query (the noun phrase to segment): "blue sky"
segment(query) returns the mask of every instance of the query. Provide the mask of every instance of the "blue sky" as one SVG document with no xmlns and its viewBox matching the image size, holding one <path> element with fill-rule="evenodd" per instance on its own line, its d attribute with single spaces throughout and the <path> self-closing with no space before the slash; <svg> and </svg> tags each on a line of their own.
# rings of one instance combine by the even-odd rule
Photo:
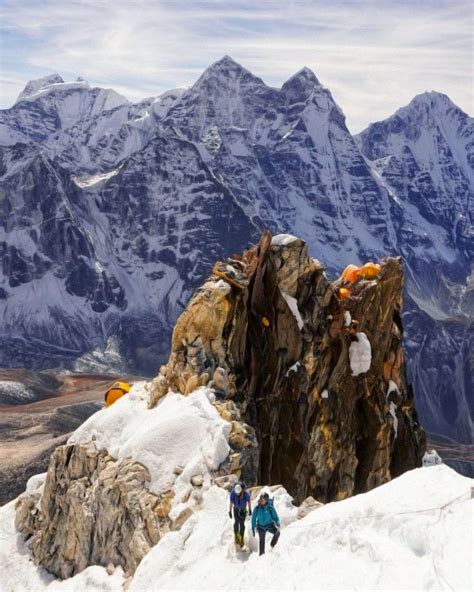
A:
<svg viewBox="0 0 474 592">
<path fill-rule="evenodd" d="M 356 133 L 370 122 L 386 117 L 424 90 L 442 91 L 468 113 L 473 114 L 473 16 L 471 0 L 344 0 L 252 0 L 2 0 L 0 7 L 1 54 L 0 77 L 1 84 L 0 107 L 10 107 L 28 80 L 56 72 L 68 81 L 81 76 L 92 84 L 114 88 L 132 100 L 158 94 L 170 88 L 192 84 L 210 63 L 228 54 L 272 86 L 279 86 L 301 67 L 308 66 L 333 93 L 346 115 L 349 128 Z"/>
</svg>

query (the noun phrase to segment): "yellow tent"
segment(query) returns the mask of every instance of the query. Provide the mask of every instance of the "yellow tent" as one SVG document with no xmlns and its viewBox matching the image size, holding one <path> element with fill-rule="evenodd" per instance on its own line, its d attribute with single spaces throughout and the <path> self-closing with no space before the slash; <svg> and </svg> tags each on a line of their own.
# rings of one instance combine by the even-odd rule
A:
<svg viewBox="0 0 474 592">
<path fill-rule="evenodd" d="M 126 394 L 131 390 L 131 386 L 129 383 L 121 382 L 116 382 L 106 391 L 105 396 L 105 407 L 109 407 L 114 403 L 120 398 Z"/>
</svg>

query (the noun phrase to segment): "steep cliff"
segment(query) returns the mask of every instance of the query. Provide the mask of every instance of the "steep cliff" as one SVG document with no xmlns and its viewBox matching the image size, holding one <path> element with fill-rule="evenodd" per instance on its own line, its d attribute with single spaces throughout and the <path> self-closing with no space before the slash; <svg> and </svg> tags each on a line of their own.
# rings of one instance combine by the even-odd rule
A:
<svg viewBox="0 0 474 592">
<path fill-rule="evenodd" d="M 370 489 L 409 469 L 420 465 L 424 449 L 424 434 L 418 423 L 411 389 L 406 380 L 403 355 L 401 314 L 403 273 L 400 259 L 389 258 L 382 261 L 380 274 L 373 279 L 360 279 L 347 287 L 344 279 L 329 283 L 321 263 L 308 257 L 306 243 L 290 235 L 272 236 L 265 232 L 259 245 L 228 261 L 216 264 L 213 275 L 195 294 L 174 328 L 170 360 L 154 381 L 152 405 L 171 388 L 186 394 L 199 386 L 210 386 L 224 398 L 233 398 L 243 411 L 245 419 L 257 431 L 259 446 L 258 470 L 253 480 L 260 483 L 282 483 L 299 502 L 309 495 L 323 501 L 341 499 Z"/>
</svg>

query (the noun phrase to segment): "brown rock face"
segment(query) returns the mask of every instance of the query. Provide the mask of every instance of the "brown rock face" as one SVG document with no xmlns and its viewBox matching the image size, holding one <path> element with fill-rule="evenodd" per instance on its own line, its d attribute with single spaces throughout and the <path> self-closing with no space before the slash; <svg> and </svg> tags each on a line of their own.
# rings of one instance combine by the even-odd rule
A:
<svg viewBox="0 0 474 592">
<path fill-rule="evenodd" d="M 364 492 L 420 464 L 425 448 L 424 432 L 418 424 L 411 388 L 407 385 L 402 351 L 401 299 L 403 275 L 400 259 L 383 260 L 374 280 L 358 279 L 349 285 L 342 278 L 330 284 L 320 263 L 309 258 L 305 243 L 293 237 L 272 237 L 266 232 L 258 246 L 233 259 L 217 263 L 209 280 L 196 292 L 175 326 L 169 362 L 148 386 L 151 408 L 172 388 L 186 395 L 199 386 L 211 386 L 219 399 L 214 403 L 221 416 L 232 424 L 229 439 L 230 453 L 214 475 L 215 483 L 228 489 L 240 478 L 249 486 L 281 483 L 301 504 L 300 517 L 325 502 Z M 169 516 L 174 492 L 159 497 L 148 491 L 149 473 L 145 467 L 130 460 L 117 461 L 91 444 L 59 446 L 52 455 L 43 492 L 26 493 L 17 500 L 16 526 L 30 540 L 34 560 L 62 579 L 71 576 L 91 565 L 121 565 L 128 574 L 133 573 L 140 561 L 165 531 L 179 529 L 193 512 L 188 507 L 171 522 Z M 195 496 L 202 496 L 203 475 L 192 475 Z M 179 475 L 183 468 L 177 465 L 174 472 Z"/>
<path fill-rule="evenodd" d="M 25 494 L 18 499 L 16 511 L 16 526 L 26 537 L 31 537 L 31 548 L 35 561 L 60 578 L 70 577 L 91 565 L 121 565 L 127 573 L 133 573 L 141 559 L 160 538 L 160 514 L 155 511 L 160 505 L 160 500 L 148 491 L 149 474 L 145 467 L 132 461 L 116 461 L 103 451 L 98 452 L 93 445 L 68 445 L 58 447 L 51 457 L 43 494 Z"/>
<path fill-rule="evenodd" d="M 186 395 L 198 385 L 212 386 L 224 399 L 232 398 L 242 412 L 244 420 L 254 428 L 258 439 L 258 468 L 246 480 L 259 484 L 282 483 L 298 502 L 310 496 L 324 502 L 367 491 L 420 464 L 425 446 L 424 432 L 418 424 L 411 388 L 407 384 L 403 359 L 401 318 L 403 273 L 400 259 L 382 260 L 380 274 L 373 280 L 360 279 L 349 287 L 342 279 L 330 284 L 321 264 L 309 258 L 305 242 L 292 237 L 274 239 L 266 232 L 258 246 L 227 262 L 216 264 L 212 276 L 194 295 L 174 328 L 171 357 L 155 381 L 156 392 L 152 404 L 170 387 Z M 341 301 L 339 290 L 343 286 L 350 289 L 350 296 Z M 353 372 L 351 357 L 355 364 L 358 351 L 363 358 Z"/>
</svg>

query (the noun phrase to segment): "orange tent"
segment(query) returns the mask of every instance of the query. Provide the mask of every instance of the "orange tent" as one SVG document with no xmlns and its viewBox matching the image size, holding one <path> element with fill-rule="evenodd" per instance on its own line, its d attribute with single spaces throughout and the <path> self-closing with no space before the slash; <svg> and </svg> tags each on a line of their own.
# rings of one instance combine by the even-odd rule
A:
<svg viewBox="0 0 474 592">
<path fill-rule="evenodd" d="M 121 382 L 116 382 L 106 391 L 105 396 L 105 407 L 109 407 L 114 403 L 120 398 L 131 391 L 131 386 L 129 383 Z"/>
<path fill-rule="evenodd" d="M 358 277 L 357 272 L 358 274 L 359 269 L 360 268 L 353 264 L 351 264 L 346 267 L 342 273 L 342 277 L 348 282 L 352 283 L 356 281 L 357 281 Z"/>
<path fill-rule="evenodd" d="M 351 283 L 355 283 L 359 278 L 366 279 L 373 279 L 378 276 L 381 270 L 380 265 L 372 262 L 368 262 L 361 267 L 351 264 L 346 267 L 342 273 L 342 276 L 345 281 Z"/>
<path fill-rule="evenodd" d="M 380 265 L 372 262 L 368 262 L 358 270 L 358 274 L 360 278 L 367 279 L 373 279 L 379 275 L 381 271 Z"/>
</svg>

